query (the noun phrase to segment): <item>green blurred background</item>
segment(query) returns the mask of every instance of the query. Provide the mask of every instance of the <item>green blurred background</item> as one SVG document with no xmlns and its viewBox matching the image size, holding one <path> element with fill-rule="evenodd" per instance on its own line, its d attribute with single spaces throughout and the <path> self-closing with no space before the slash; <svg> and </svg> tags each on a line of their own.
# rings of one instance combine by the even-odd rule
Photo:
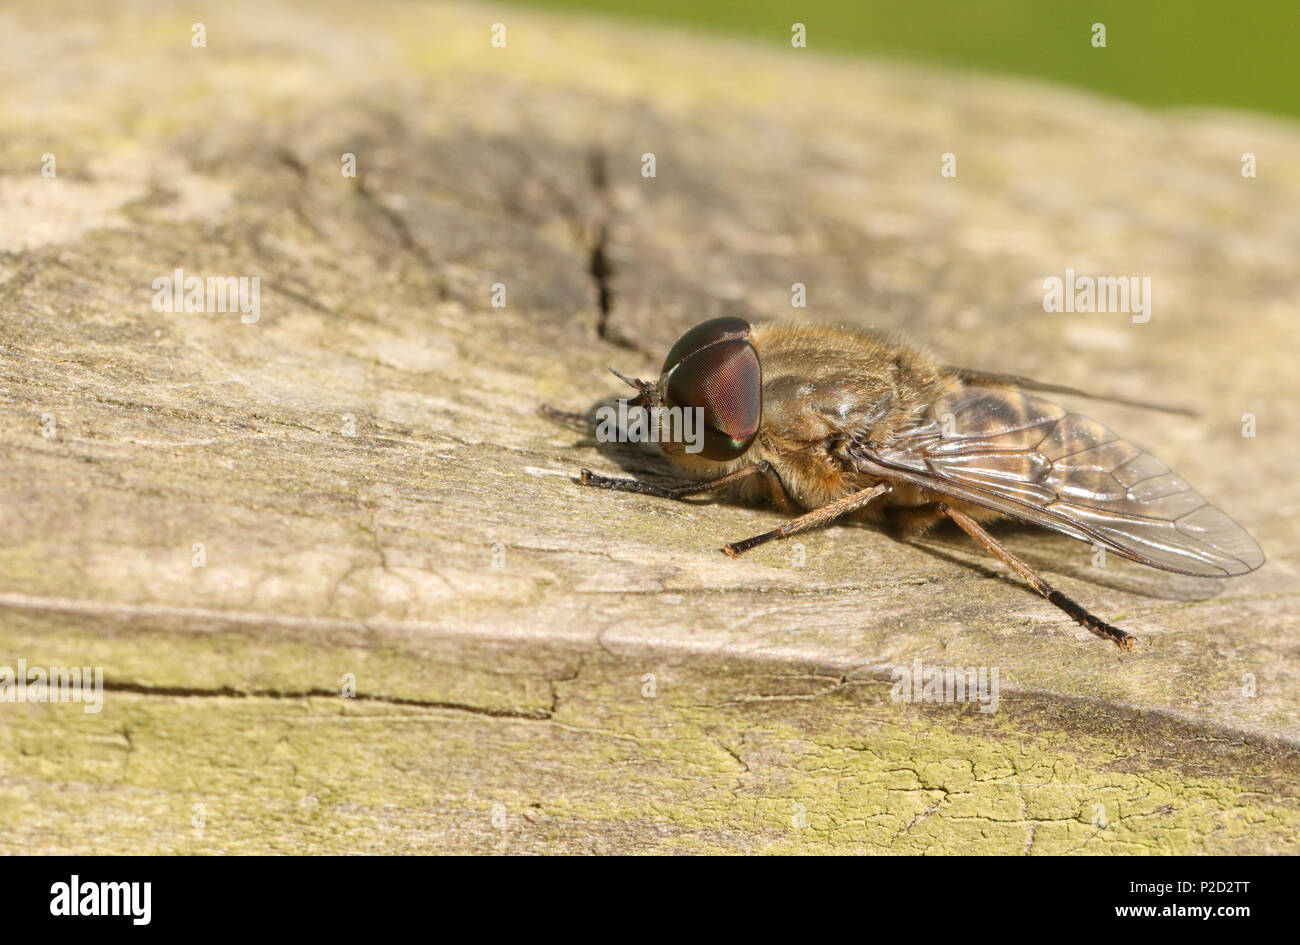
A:
<svg viewBox="0 0 1300 945">
<path fill-rule="evenodd" d="M 800 3 L 736 0 L 516 0 L 526 6 L 582 10 L 748 36 L 789 46 L 792 22 L 805 23 L 809 48 L 880 57 L 902 57 L 946 66 L 1007 73 L 1066 83 L 1153 106 L 1214 105 L 1300 117 L 1300 0 L 976 0 L 927 0 L 884 2 L 818 0 Z M 1106 49 L 1092 48 L 1092 23 L 1106 24 Z"/>
</svg>

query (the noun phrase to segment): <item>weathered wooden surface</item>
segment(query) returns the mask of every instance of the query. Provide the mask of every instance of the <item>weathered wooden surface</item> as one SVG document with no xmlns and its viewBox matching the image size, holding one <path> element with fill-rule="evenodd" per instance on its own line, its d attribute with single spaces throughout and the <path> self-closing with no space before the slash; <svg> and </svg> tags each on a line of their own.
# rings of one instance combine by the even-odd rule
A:
<svg viewBox="0 0 1300 945">
<path fill-rule="evenodd" d="M 67 705 L 0 705 L 0 849 L 30 851 L 492 851 L 1293 852 L 1300 823 L 1296 499 L 1300 134 L 1291 126 L 1226 114 L 1154 114 L 1064 91 L 469 6 L 239 2 L 206 9 L 207 48 L 193 49 L 188 8 L 59 2 L 0 10 L 0 367 L 3 371 L 0 663 L 101 665 L 109 682 L 102 714 Z M 951 360 L 1199 408 L 1196 420 L 1079 403 L 1163 458 L 1257 535 L 1270 560 L 1257 574 L 1222 585 L 1154 573 L 1051 535 L 1011 530 L 1007 540 L 1086 604 L 1142 638 L 1132 656 L 1088 636 L 951 533 L 907 545 L 855 526 L 805 536 L 802 567 L 780 546 L 731 562 L 718 546 L 772 526 L 772 512 L 585 492 L 565 477 L 579 467 L 662 473 L 654 457 L 597 446 L 537 417 L 539 402 L 584 408 L 619 391 L 604 365 L 650 374 L 677 333 L 705 316 L 789 317 L 792 282 L 808 285 L 808 317 L 904 329 Z M 1000 669 L 1000 711 L 891 703 L 890 669 L 915 660 Z M 1042 279 L 1065 271 L 1153 277 L 1154 316 L 1044 314 Z M 261 316 L 155 313 L 151 282 L 180 266 L 189 274 L 262 277 Z M 1240 177 L 1244 151 L 1258 154 L 1259 178 Z M 958 155 L 958 178 L 939 177 L 942 153 Z M 490 47 L 491 23 L 505 19 L 507 47 Z M 343 153 L 357 155 L 358 179 L 340 175 Z M 1240 436 L 1242 414 L 1257 416 L 1258 437 Z M 58 178 L 41 177 L 42 154 L 55 154 Z M 360 698 L 337 696 L 350 672 Z M 597 250 L 614 272 L 592 277 Z"/>
</svg>

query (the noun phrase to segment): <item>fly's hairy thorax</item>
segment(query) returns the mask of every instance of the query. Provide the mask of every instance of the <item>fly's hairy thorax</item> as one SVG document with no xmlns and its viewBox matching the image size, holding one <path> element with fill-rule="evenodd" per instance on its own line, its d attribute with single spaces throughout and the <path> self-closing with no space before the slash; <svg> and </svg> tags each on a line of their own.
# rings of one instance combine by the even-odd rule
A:
<svg viewBox="0 0 1300 945">
<path fill-rule="evenodd" d="M 747 453 L 727 463 L 715 463 L 682 453 L 669 457 L 684 471 L 702 477 L 733 471 L 765 460 L 772 465 L 790 499 L 802 509 L 815 509 L 877 481 L 851 469 L 838 451 L 853 442 L 887 442 L 900 427 L 911 423 L 938 397 L 961 386 L 961 379 L 948 373 L 926 353 L 858 329 L 775 324 L 753 328 L 752 341 L 762 365 L 762 420 L 758 435 Z M 758 502 L 769 495 L 766 483 L 746 481 L 741 497 Z M 926 498 L 903 487 L 891 499 L 896 504 L 918 504 Z"/>
</svg>

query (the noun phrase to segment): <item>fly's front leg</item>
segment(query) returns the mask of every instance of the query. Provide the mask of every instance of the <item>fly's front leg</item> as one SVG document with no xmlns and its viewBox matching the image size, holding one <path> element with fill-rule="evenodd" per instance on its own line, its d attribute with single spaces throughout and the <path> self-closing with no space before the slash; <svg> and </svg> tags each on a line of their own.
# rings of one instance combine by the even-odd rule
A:
<svg viewBox="0 0 1300 945">
<path fill-rule="evenodd" d="M 779 476 L 768 461 L 761 461 L 757 465 L 764 476 L 769 492 L 769 496 L 774 507 L 779 511 L 785 514 L 793 514 L 797 509 L 789 497 Z"/>
<path fill-rule="evenodd" d="M 941 501 L 937 506 L 937 511 L 951 519 L 988 551 L 1008 565 L 1030 584 L 1045 599 L 1065 612 L 1088 630 L 1113 642 L 1121 649 L 1133 650 L 1137 642 L 1134 637 L 1093 615 L 1072 599 L 1053 588 L 1026 564 L 1015 556 L 991 535 L 973 518 Z"/>
<path fill-rule="evenodd" d="M 687 483 L 676 486 L 665 486 L 628 478 L 618 478 L 601 476 L 585 468 L 580 471 L 581 484 L 609 490 L 630 492 L 664 498 L 679 499 L 725 488 L 756 474 L 763 474 L 769 477 L 769 485 L 775 474 L 765 461 L 714 479 Z M 784 499 L 784 491 L 777 480 L 775 488 L 780 489 Z"/>
<path fill-rule="evenodd" d="M 864 507 L 871 502 L 890 491 L 890 485 L 883 483 L 850 494 L 832 503 L 785 522 L 776 529 L 723 547 L 723 552 L 734 558 L 758 545 L 829 524 L 838 518 Z"/>
</svg>

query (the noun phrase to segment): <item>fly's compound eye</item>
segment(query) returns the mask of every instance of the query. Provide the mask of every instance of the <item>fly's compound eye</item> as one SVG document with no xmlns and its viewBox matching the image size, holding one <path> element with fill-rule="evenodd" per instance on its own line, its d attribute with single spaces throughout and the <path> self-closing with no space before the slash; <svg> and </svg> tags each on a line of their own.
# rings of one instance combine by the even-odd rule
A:
<svg viewBox="0 0 1300 945">
<path fill-rule="evenodd" d="M 750 325 L 741 318 L 725 317 L 707 321 L 691 329 L 672 347 L 664 366 L 664 393 L 667 406 L 701 410 L 704 423 L 701 457 L 715 461 L 735 459 L 746 451 L 756 436 L 761 418 L 762 387 L 759 357 L 749 338 Z"/>
<path fill-rule="evenodd" d="M 718 317 L 698 324 L 683 334 L 670 350 L 662 367 L 661 374 L 665 375 L 687 358 L 707 346 L 723 341 L 748 337 L 752 328 L 746 320 L 736 317 Z"/>
</svg>

